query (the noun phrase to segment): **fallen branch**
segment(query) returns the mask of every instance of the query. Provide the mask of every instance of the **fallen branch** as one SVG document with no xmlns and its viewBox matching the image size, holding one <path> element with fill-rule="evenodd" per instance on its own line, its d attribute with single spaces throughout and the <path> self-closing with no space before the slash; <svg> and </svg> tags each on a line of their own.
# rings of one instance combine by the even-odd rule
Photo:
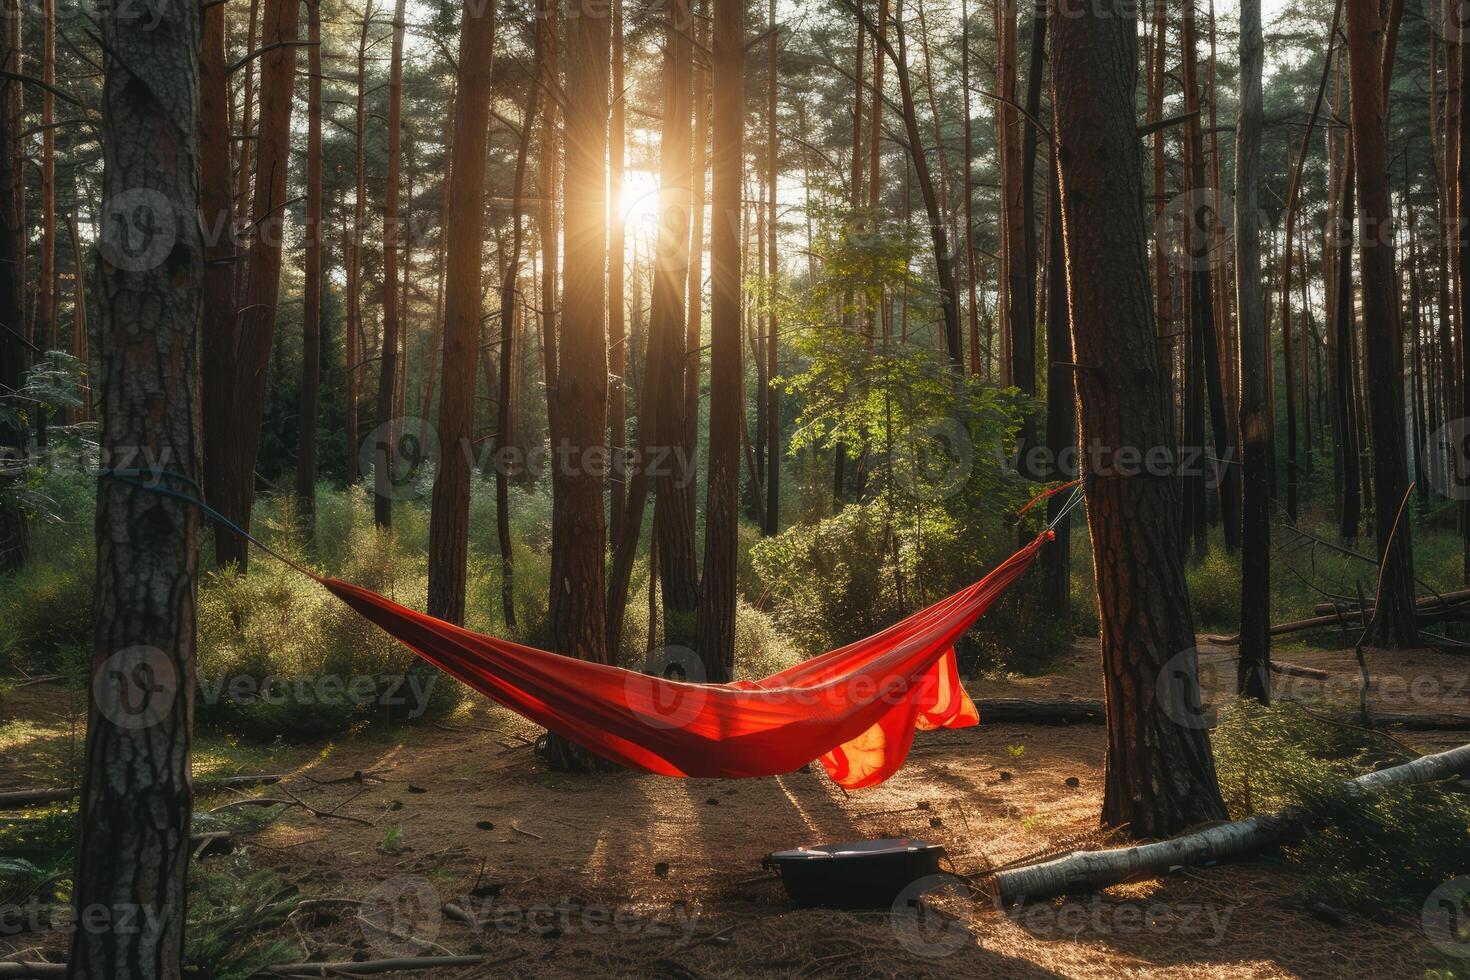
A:
<svg viewBox="0 0 1470 980">
<path fill-rule="evenodd" d="M 0 793 L 0 810 L 11 810 L 68 801 L 80 796 L 80 787 L 67 788 L 57 788 Z M 278 774 L 229 777 L 202 782 L 195 786 L 196 793 L 206 793 L 218 789 L 246 786 L 277 784 L 284 778 Z"/>
<path fill-rule="evenodd" d="M 273 975 L 295 977 L 328 977 L 340 975 L 370 975 L 396 972 L 421 971 L 442 968 L 490 965 L 484 956 L 476 955 L 461 956 L 417 957 L 377 960 L 310 963 L 303 963 L 271 966 L 268 971 Z"/>
<path fill-rule="evenodd" d="M 999 899 L 1004 904 L 1040 900 L 1080 891 L 1090 891 L 1134 880 L 1161 876 L 1174 868 L 1227 861 L 1248 856 L 1282 842 L 1316 822 L 1313 814 L 1298 807 L 1279 812 L 1254 816 L 1165 841 L 1100 851 L 1080 851 L 1048 862 L 1001 872 L 994 876 Z M 1470 744 L 1447 752 L 1426 756 L 1405 764 L 1372 772 L 1351 780 L 1346 786 L 1352 794 L 1367 797 L 1391 787 L 1417 785 L 1470 774 Z"/>
</svg>

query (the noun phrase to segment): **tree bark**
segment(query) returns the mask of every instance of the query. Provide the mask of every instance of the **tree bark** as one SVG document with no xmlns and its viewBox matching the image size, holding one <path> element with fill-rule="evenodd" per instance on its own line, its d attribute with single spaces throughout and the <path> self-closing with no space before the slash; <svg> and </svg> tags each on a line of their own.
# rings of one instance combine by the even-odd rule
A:
<svg viewBox="0 0 1470 980">
<path fill-rule="evenodd" d="M 698 649 L 708 682 L 726 682 L 733 678 L 738 532 L 743 385 L 741 330 L 741 172 L 743 168 L 744 0 L 712 0 L 713 9 L 711 278 L 710 412 L 704 569 L 698 609 Z"/>
<path fill-rule="evenodd" d="M 364 6 L 358 44 L 354 139 L 355 143 L 355 164 L 353 220 L 349 241 L 347 245 L 345 346 L 346 458 L 348 485 L 355 485 L 360 479 L 358 419 L 363 327 L 361 295 L 362 262 L 367 202 L 365 163 L 366 108 L 366 70 L 369 28 L 373 13 L 372 0 L 367 0 Z"/>
<path fill-rule="evenodd" d="M 556 393 L 558 438 L 554 440 L 553 501 L 553 543 L 550 610 L 552 645 L 556 652 L 600 663 L 609 663 L 605 608 L 606 520 L 604 510 L 604 475 L 593 455 L 605 451 L 607 396 L 606 321 L 607 202 L 606 170 L 610 28 L 606 8 L 597 0 L 572 0 L 567 21 L 565 211 L 566 252 Z M 554 767 L 573 770 L 592 764 L 584 752 L 552 734 L 548 751 Z"/>
<path fill-rule="evenodd" d="M 477 364 L 483 308 L 481 283 L 484 239 L 484 207 L 492 83 L 495 22 L 493 5 L 466 0 L 463 7 L 459 46 L 447 228 L 444 346 L 439 417 L 440 462 L 431 502 L 428 611 L 431 616 L 461 625 L 465 609 L 471 464 Z M 513 319 L 505 307 L 505 290 L 502 286 L 502 398 L 508 391 L 509 350 L 503 336 L 513 329 Z M 525 166 L 526 143 L 533 120 L 529 112 L 523 121 L 522 143 L 517 160 L 517 201 Z M 520 213 L 513 212 L 515 242 L 505 278 L 513 291 L 520 236 Z M 497 505 L 504 512 L 500 494 L 504 478 L 502 465 L 497 465 Z"/>
<path fill-rule="evenodd" d="M 56 308 L 56 223 L 55 96 L 53 92 L 56 82 L 56 0 L 42 0 L 42 78 L 43 82 L 41 120 L 42 133 L 41 172 L 41 189 L 42 203 L 39 275 L 36 288 L 37 311 L 35 329 L 38 344 L 49 352 L 59 348 Z M 38 412 L 38 430 L 44 434 L 45 411 Z"/>
<path fill-rule="evenodd" d="M 301 517 L 309 534 L 314 536 L 315 514 L 317 413 L 320 382 L 320 335 L 322 288 L 322 230 L 323 188 L 320 0 L 306 0 L 308 19 L 308 166 L 306 206 L 302 376 L 298 418 L 298 454 L 296 476 L 296 493 L 302 509 Z"/>
<path fill-rule="evenodd" d="M 1263 49 L 1261 0 L 1241 0 L 1239 105 L 1235 157 L 1235 243 L 1240 340 L 1240 428 L 1242 443 L 1243 505 L 1242 509 L 1241 642 L 1237 682 L 1238 693 L 1264 703 L 1270 702 L 1270 535 L 1271 501 L 1270 472 L 1272 449 L 1267 401 L 1272 395 L 1267 382 L 1272 349 L 1262 290 L 1259 216 L 1263 114 Z M 1293 448 L 1290 465 L 1295 468 L 1295 428 L 1288 437 Z M 1287 364 L 1292 359 L 1288 342 Z"/>
<path fill-rule="evenodd" d="M 697 481 L 702 369 L 702 344 L 704 320 L 704 258 L 706 231 L 705 217 L 709 135 L 709 72 L 701 58 L 694 63 L 694 133 L 690 246 L 684 373 L 683 440 L 681 446 L 687 468 L 682 491 L 686 499 L 685 507 L 693 515 L 697 509 Z M 708 50 L 707 7 L 701 2 L 695 22 L 696 51 Z"/>
<path fill-rule="evenodd" d="M 1342 0 L 1336 0 L 1329 39 L 1316 99 L 1301 141 L 1290 183 L 1285 208 L 1285 244 L 1280 301 L 1284 352 L 1287 441 L 1287 515 L 1294 523 L 1299 513 L 1299 487 L 1301 474 L 1298 459 L 1297 387 L 1294 368 L 1294 351 L 1292 339 L 1292 305 L 1291 298 L 1295 233 L 1305 161 L 1324 99 L 1333 59 L 1342 9 Z M 1308 364 L 1304 356 L 1302 363 L 1301 387 L 1304 405 L 1309 401 Z M 1303 349 L 1305 353 L 1306 330 L 1303 326 Z"/>
<path fill-rule="evenodd" d="M 81 980 L 181 978 L 192 804 L 190 748 L 193 713 L 198 511 L 189 504 L 104 477 L 97 488 L 95 601 L 93 610 L 92 685 L 81 799 L 81 828 L 73 901 L 77 923 L 104 921 L 116 927 L 73 930 L 67 976 Z M 102 459 L 124 458 L 134 448 L 146 445 L 186 478 L 199 472 L 199 366 L 204 254 L 198 216 L 200 206 L 198 120 L 203 7 L 181 3 L 155 9 L 153 19 L 101 18 L 105 73 L 101 139 L 104 157 L 100 290 L 102 315 L 99 389 Z M 144 927 L 120 928 L 123 917 Z"/>
<path fill-rule="evenodd" d="M 1369 405 L 1374 454 L 1375 527 L 1379 554 L 1383 557 L 1379 585 L 1379 605 L 1367 638 L 1370 644 L 1385 649 L 1413 648 L 1420 644 L 1414 611 L 1414 570 L 1410 526 L 1398 521 L 1400 503 L 1408 486 L 1403 395 L 1403 337 L 1395 283 L 1392 218 L 1386 130 L 1387 107 L 1384 83 L 1386 71 L 1381 49 L 1384 26 L 1375 0 L 1346 0 L 1345 8 L 1351 81 L 1351 112 L 1357 175 L 1367 382 L 1373 393 Z"/>
<path fill-rule="evenodd" d="M 209 501 L 236 525 L 249 530 L 269 366 L 273 346 L 277 297 L 281 270 L 290 146 L 290 119 L 294 87 L 300 0 L 266 0 L 260 60 L 260 123 L 255 152 L 256 173 L 242 305 L 229 346 L 228 394 L 230 413 L 206 414 L 204 488 Z M 224 533 L 215 535 L 215 557 L 220 567 L 235 564 L 242 574 L 249 568 L 248 544 L 236 535 Z"/>
<path fill-rule="evenodd" d="M 1077 382 L 1083 443 L 1120 451 L 1166 445 L 1163 385 L 1153 318 L 1142 197 L 1142 147 L 1136 135 L 1137 23 L 1118 0 L 1049 17 L 1056 138 L 1061 169 L 1063 218 L 1075 355 L 1082 366 Z M 1225 815 L 1205 729 L 1171 720 L 1171 708 L 1199 704 L 1195 639 L 1174 513 L 1178 489 L 1175 481 L 1099 474 L 1086 490 L 1101 618 L 1108 727 L 1103 822 L 1138 837 L 1157 836 Z"/>
<path fill-rule="evenodd" d="M 608 259 L 608 282 L 609 440 L 613 463 L 610 475 L 610 533 L 615 542 L 619 540 L 627 493 L 627 406 L 626 267 L 627 239 L 623 197 L 626 169 L 626 116 L 628 93 L 625 79 L 624 0 L 612 0 L 611 113 L 609 132 L 609 188 L 613 196 L 609 208 L 610 227 Z"/>
<path fill-rule="evenodd" d="M 21 35 L 22 10 L 20 0 L 5 0 L 4 49 L 0 62 L 8 76 L 0 79 L 0 356 L 0 393 L 17 411 L 26 411 L 26 406 L 10 397 L 25 384 L 27 366 L 31 360 L 30 341 L 27 335 L 25 310 L 26 256 L 25 189 L 22 130 L 24 126 L 22 74 L 23 66 Z M 0 499 L 0 574 L 17 570 L 25 565 L 30 552 L 28 520 L 24 511 L 15 504 Z M 25 425 L 7 422 L 0 415 L 0 449 L 18 461 L 26 458 L 29 437 Z"/>
<path fill-rule="evenodd" d="M 495 478 L 498 546 L 501 559 L 501 593 L 502 611 L 507 627 L 514 629 L 517 623 L 514 605 L 514 550 L 510 527 L 509 481 L 513 467 L 521 465 L 518 456 L 520 442 L 515 431 L 516 366 L 520 356 L 515 317 L 520 263 L 524 243 L 523 214 L 525 206 L 525 186 L 531 140 L 542 95 L 538 86 L 543 72 L 544 25 L 539 18 L 534 32 L 532 80 L 528 85 L 517 152 L 512 201 L 513 230 L 511 252 L 502 281 L 500 300 L 500 352 L 497 412 Z M 614 250 L 619 239 L 614 235 Z"/>
<path fill-rule="evenodd" d="M 398 285 L 398 263 L 400 244 L 400 218 L 399 211 L 401 163 L 403 49 L 405 33 L 405 0 L 395 0 L 388 94 L 387 151 L 383 228 L 382 336 L 379 363 L 374 454 L 374 521 L 378 528 L 391 528 L 400 460 L 400 446 L 394 437 L 397 429 L 395 402 L 399 373 L 400 319 Z M 478 329 L 470 360 L 471 371 L 474 363 L 473 351 L 478 348 Z M 448 451 L 455 452 L 459 447 L 451 445 Z M 444 480 L 442 471 L 436 485 Z M 461 92 L 460 103 L 466 99 Z"/>
<path fill-rule="evenodd" d="M 696 618 L 698 602 L 698 569 L 695 542 L 695 513 L 681 485 L 688 454 L 682 452 L 686 436 L 684 359 L 692 352 L 685 349 L 688 320 L 687 300 L 689 273 L 691 174 L 692 46 L 689 31 L 691 8 L 688 0 L 671 0 L 667 8 L 664 119 L 660 151 L 660 223 L 654 280 L 650 351 L 655 340 L 661 345 L 661 364 L 655 367 L 651 356 L 643 384 L 644 397 L 656 403 L 653 426 L 655 456 L 642 452 L 639 465 L 644 468 L 663 456 L 656 481 L 654 533 L 657 537 L 666 644 L 692 648 L 696 640 Z"/>
<path fill-rule="evenodd" d="M 93 373 L 89 353 L 89 338 L 86 270 L 83 263 L 81 243 L 76 212 L 72 211 L 67 218 L 68 233 L 71 243 L 74 272 L 73 293 L 73 329 L 72 352 L 82 363 L 87 373 L 87 379 L 81 394 L 82 404 L 79 415 L 79 421 L 93 421 Z M 201 148 L 204 139 L 201 133 Z M 204 73 L 201 69 L 201 82 Z"/>
<path fill-rule="evenodd" d="M 1046 441 L 1050 463 L 1049 480 L 1072 479 L 1072 474 L 1061 471 L 1060 462 L 1077 444 L 1071 313 L 1067 295 L 1065 244 L 1056 149 L 1053 144 L 1048 170 L 1050 199 L 1048 221 L 1049 257 L 1047 267 L 1047 352 L 1050 366 L 1047 396 Z M 1067 622 L 1071 613 L 1071 518 L 1061 516 L 1066 501 L 1059 495 L 1052 498 L 1048 508 L 1049 521 L 1056 522 L 1055 537 L 1042 552 L 1043 593 L 1052 617 Z"/>
<path fill-rule="evenodd" d="M 1215 287 L 1209 252 L 1214 223 L 1200 227 L 1205 197 L 1215 200 L 1215 195 L 1207 186 L 1202 124 L 1198 112 L 1200 108 L 1194 0 L 1184 0 L 1181 28 L 1181 40 L 1184 47 L 1183 72 L 1186 111 L 1194 113 L 1186 123 L 1190 145 L 1191 191 L 1192 213 L 1186 217 L 1194 226 L 1190 235 L 1191 306 L 1196 363 L 1202 365 L 1215 451 L 1221 520 L 1227 552 L 1234 553 L 1238 547 L 1240 530 L 1240 486 L 1234 446 L 1231 439 L 1218 338 L 1214 294 Z M 1188 448 L 1197 453 L 1204 449 L 1202 441 Z"/>
<path fill-rule="evenodd" d="M 968 0 L 961 0 L 961 76 L 963 92 L 964 134 L 963 138 L 965 249 L 968 296 L 968 317 L 970 352 L 970 374 L 977 377 L 981 375 L 981 358 L 977 282 L 977 267 L 973 210 L 974 184 L 973 164 L 974 148 L 973 141 L 971 77 L 971 50 Z"/>
<path fill-rule="evenodd" d="M 774 536 L 780 529 L 781 403 L 779 385 L 779 326 L 776 301 L 778 286 L 778 216 L 777 183 L 779 167 L 778 129 L 777 125 L 780 36 L 776 16 L 776 0 L 770 0 L 769 13 L 771 35 L 768 41 L 767 136 L 768 156 L 766 178 L 769 209 L 766 264 L 767 334 L 765 339 L 766 351 L 766 446 L 768 454 L 763 536 Z M 881 100 L 875 98 L 875 111 Z M 690 559 L 693 554 L 691 533 Z"/>
</svg>

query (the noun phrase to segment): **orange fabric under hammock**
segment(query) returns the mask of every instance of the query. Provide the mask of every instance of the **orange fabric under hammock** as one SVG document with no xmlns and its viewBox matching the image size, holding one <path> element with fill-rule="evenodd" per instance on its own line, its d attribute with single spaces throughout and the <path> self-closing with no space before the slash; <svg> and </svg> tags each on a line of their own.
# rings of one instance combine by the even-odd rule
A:
<svg viewBox="0 0 1470 980">
<path fill-rule="evenodd" d="M 1049 530 L 977 583 L 875 635 L 759 681 L 717 685 L 683 683 L 549 653 L 472 632 L 408 609 L 361 587 L 333 579 L 317 579 L 343 601 L 432 664 L 495 701 L 611 761 L 632 768 L 673 777 L 747 778 L 790 773 L 819 758 L 835 783 L 849 790 L 877 785 L 895 773 L 906 760 L 915 731 L 978 725 L 978 711 L 960 684 L 953 645 L 1028 568 L 1053 534 Z"/>
</svg>

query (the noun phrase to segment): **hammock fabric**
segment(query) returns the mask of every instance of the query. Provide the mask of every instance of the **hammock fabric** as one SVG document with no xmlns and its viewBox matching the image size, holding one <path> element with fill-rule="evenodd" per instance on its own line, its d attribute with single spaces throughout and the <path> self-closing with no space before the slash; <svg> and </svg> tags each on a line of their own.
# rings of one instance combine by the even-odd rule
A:
<svg viewBox="0 0 1470 980">
<path fill-rule="evenodd" d="M 332 593 L 430 663 L 513 711 L 619 765 L 672 777 L 750 778 L 790 773 L 818 758 L 836 783 L 849 790 L 877 785 L 893 775 L 905 762 L 916 730 L 969 727 L 979 723 L 978 711 L 960 684 L 953 645 L 1030 566 L 1053 533 L 1047 531 L 979 582 L 877 634 L 759 681 L 717 685 L 684 683 L 550 653 L 474 633 L 404 607 L 363 588 L 334 579 L 317 578 Z"/>
</svg>

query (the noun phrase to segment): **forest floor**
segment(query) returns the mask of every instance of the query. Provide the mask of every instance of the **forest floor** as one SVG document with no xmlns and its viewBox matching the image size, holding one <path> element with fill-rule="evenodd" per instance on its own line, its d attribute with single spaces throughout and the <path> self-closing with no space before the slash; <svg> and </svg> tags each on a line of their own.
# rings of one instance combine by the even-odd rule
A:
<svg viewBox="0 0 1470 980">
<path fill-rule="evenodd" d="M 567 776 L 547 772 L 527 744 L 537 731 L 503 710 L 478 701 L 446 723 L 368 734 L 308 750 L 278 750 L 267 760 L 290 774 L 285 787 L 330 818 L 293 808 L 240 846 L 260 866 L 274 869 L 310 897 L 340 899 L 297 914 L 280 934 L 321 960 L 362 960 L 404 955 L 484 954 L 493 965 L 416 974 L 423 978 L 651 976 L 683 979 L 745 976 L 1107 978 L 1418 977 L 1446 962 L 1430 950 L 1418 916 L 1361 916 L 1304 906 L 1294 869 L 1278 858 L 1204 869 L 1008 913 L 983 900 L 944 899 L 922 923 L 891 914 L 796 910 L 760 861 L 769 852 L 808 844 L 908 835 L 943 843 L 962 875 L 1029 857 L 1108 843 L 1096 826 L 1102 796 L 1103 728 L 985 724 L 971 730 L 919 733 L 908 765 L 884 786 L 847 796 L 819 770 L 752 781 L 675 780 L 631 773 Z M 60 689 L 39 685 L 14 691 L 0 708 L 0 790 L 47 783 L 45 772 L 23 764 L 41 740 L 75 738 L 74 719 L 56 711 Z M 1095 641 L 1044 677 L 970 682 L 974 697 L 1100 697 Z M 1372 657 L 1375 677 L 1411 681 L 1436 678 L 1443 698 L 1470 699 L 1470 658 L 1427 653 Z M 1285 660 L 1332 672 L 1348 689 L 1357 673 L 1351 652 L 1293 650 Z M 1235 673 L 1223 648 L 1205 648 L 1202 674 L 1217 696 Z M 1470 741 L 1465 731 L 1396 734 L 1424 752 Z M 448 901 L 489 922 L 474 928 L 441 916 Z M 0 941 L 0 956 L 35 946 L 36 936 Z M 1391 681 L 1378 692 L 1385 711 L 1410 711 L 1391 703 L 1399 686 Z M 201 761 L 214 766 L 229 747 L 201 743 Z M 40 944 L 52 958 L 64 955 L 60 937 Z M 204 802 L 201 810 L 234 799 L 228 794 Z M 251 793 L 280 798 L 282 791 L 268 787 Z M 232 770 L 250 762 L 231 754 Z"/>
</svg>

